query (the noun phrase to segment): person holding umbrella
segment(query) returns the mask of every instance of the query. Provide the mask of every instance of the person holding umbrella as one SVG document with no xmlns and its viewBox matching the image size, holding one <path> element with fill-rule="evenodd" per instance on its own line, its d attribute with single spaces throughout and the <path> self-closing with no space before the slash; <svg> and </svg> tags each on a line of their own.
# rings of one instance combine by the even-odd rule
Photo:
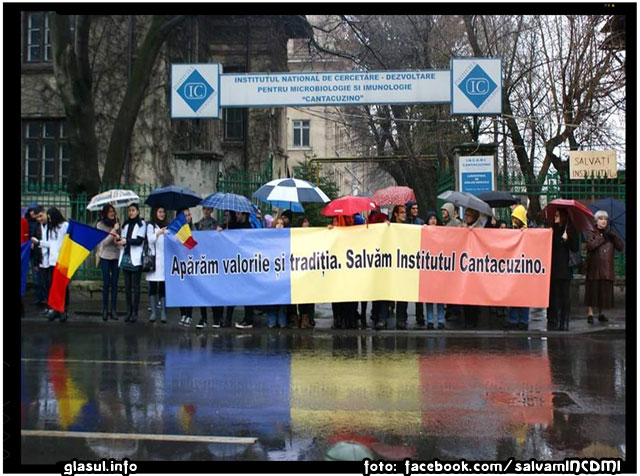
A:
<svg viewBox="0 0 640 476">
<path fill-rule="evenodd" d="M 568 330 L 570 315 L 570 282 L 572 278 L 572 271 L 569 265 L 570 252 L 578 252 L 578 236 L 570 222 L 566 209 L 558 208 L 555 212 L 553 226 L 551 270 L 549 306 L 547 310 L 547 330 L 559 330 L 564 331 Z"/>
<path fill-rule="evenodd" d="M 120 226 L 115 208 L 110 204 L 105 204 L 102 209 L 100 219 L 95 227 L 101 230 L 110 233 L 99 245 L 98 252 L 103 283 L 102 300 L 103 298 L 102 318 L 105 322 L 109 319 L 116 320 L 118 319 L 116 310 L 119 272 L 118 263 L 120 251 L 116 243 L 119 238 Z M 109 307 L 109 290 L 111 290 L 111 298 Z"/>
<path fill-rule="evenodd" d="M 622 251 L 624 247 L 623 243 L 609 225 L 609 218 L 607 212 L 599 209 L 595 214 L 595 230 L 587 231 L 587 249 L 585 303 L 588 308 L 588 315 L 587 320 L 589 324 L 593 324 L 593 308 L 597 307 L 599 311 L 598 320 L 603 323 L 608 321 L 602 310 L 614 307 L 613 281 L 615 277 L 613 259 L 615 250 Z"/>
</svg>

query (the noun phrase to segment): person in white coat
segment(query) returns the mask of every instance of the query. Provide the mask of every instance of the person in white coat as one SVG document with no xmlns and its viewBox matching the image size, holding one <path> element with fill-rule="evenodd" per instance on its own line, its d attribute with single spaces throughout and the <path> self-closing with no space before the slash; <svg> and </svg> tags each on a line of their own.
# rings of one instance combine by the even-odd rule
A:
<svg viewBox="0 0 640 476">
<path fill-rule="evenodd" d="M 146 279 L 149 283 L 149 294 L 151 309 L 151 314 L 149 318 L 149 322 L 155 322 L 157 318 L 157 305 L 159 301 L 161 305 L 161 322 L 165 325 L 167 321 L 165 295 L 164 251 L 164 246 L 165 234 L 170 233 L 167 228 L 168 222 L 165 209 L 161 206 L 152 210 L 152 214 L 151 223 L 147 226 L 147 230 L 146 234 L 150 252 L 155 255 L 155 271 L 147 273 Z"/>
<path fill-rule="evenodd" d="M 119 266 L 122 270 L 125 278 L 125 293 L 128 312 L 125 322 L 136 322 L 138 316 L 138 312 L 140 296 L 140 285 L 142 270 L 142 259 L 143 247 L 145 236 L 145 223 L 140 216 L 138 204 L 133 204 L 128 207 L 128 219 L 122 227 L 121 237 L 116 243 L 120 248 Z"/>
<path fill-rule="evenodd" d="M 42 228 L 43 232 L 41 241 L 32 236 L 32 242 L 43 250 L 42 257 L 41 268 L 47 268 L 48 288 L 50 288 L 54 270 L 56 265 L 63 240 L 68 228 L 68 221 L 66 221 L 61 212 L 55 207 L 52 207 L 47 210 L 47 225 Z M 68 318 L 69 294 L 69 286 L 67 286 L 65 304 L 65 310 L 64 315 L 50 308 L 45 315 L 51 321 L 60 318 L 60 322 L 65 322 Z"/>
</svg>

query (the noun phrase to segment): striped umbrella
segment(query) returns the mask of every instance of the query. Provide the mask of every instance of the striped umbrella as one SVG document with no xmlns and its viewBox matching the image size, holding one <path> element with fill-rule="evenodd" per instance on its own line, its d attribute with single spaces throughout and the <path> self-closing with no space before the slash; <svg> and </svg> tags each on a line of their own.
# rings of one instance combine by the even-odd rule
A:
<svg viewBox="0 0 640 476">
<path fill-rule="evenodd" d="M 205 198 L 200 204 L 202 207 L 211 207 L 220 210 L 229 210 L 239 212 L 253 213 L 252 203 L 245 197 L 237 194 L 229 193 L 217 192 Z"/>
<path fill-rule="evenodd" d="M 269 203 L 279 208 L 286 208 L 295 211 L 302 209 L 299 203 L 310 202 L 326 203 L 330 201 L 329 197 L 319 188 L 313 184 L 304 180 L 288 178 L 273 180 L 260 187 L 252 196 L 264 202 Z"/>
</svg>

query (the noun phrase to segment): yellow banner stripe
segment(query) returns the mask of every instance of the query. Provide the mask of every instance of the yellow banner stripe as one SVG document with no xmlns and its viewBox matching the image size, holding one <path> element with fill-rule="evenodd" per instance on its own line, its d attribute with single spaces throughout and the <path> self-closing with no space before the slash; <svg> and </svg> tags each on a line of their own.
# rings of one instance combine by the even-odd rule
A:
<svg viewBox="0 0 640 476">
<path fill-rule="evenodd" d="M 291 228 L 291 254 L 294 262 L 291 274 L 291 291 L 292 303 L 322 302 L 323 297 L 328 302 L 341 302 L 375 300 L 401 300 L 411 302 L 418 301 L 419 283 L 419 271 L 410 269 L 398 269 L 394 267 L 375 267 L 377 257 L 373 257 L 373 262 L 359 268 L 354 266 L 368 261 L 376 251 L 396 262 L 397 248 L 404 253 L 414 254 L 420 250 L 421 227 L 413 225 L 362 225 L 349 227 L 336 227 L 330 230 L 319 228 Z M 300 270 L 304 265 L 304 258 L 312 258 L 315 252 L 319 262 L 321 253 L 336 255 L 341 269 L 322 274 L 322 270 Z M 319 295 L 317 290 L 332 289 L 331 295 Z M 329 278 L 333 284 L 327 287 Z"/>
</svg>

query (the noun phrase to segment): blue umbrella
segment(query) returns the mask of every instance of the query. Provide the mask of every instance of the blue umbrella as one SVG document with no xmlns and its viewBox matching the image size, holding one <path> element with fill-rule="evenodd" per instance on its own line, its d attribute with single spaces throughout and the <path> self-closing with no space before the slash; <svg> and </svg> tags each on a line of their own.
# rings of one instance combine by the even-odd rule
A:
<svg viewBox="0 0 640 476">
<path fill-rule="evenodd" d="M 254 211 L 251 202 L 245 197 L 238 194 L 217 192 L 205 198 L 201 203 L 202 206 L 211 207 L 220 210 L 230 210 L 238 212 L 246 212 L 250 214 Z"/>
<path fill-rule="evenodd" d="M 181 210 L 199 205 L 203 198 L 197 192 L 185 187 L 180 187 L 173 185 L 162 187 L 154 189 L 144 202 L 153 208 L 162 207 L 169 210 Z"/>
<path fill-rule="evenodd" d="M 592 203 L 587 207 L 595 213 L 600 210 L 606 211 L 609 217 L 609 223 L 612 229 L 616 232 L 626 245 L 626 205 L 622 202 L 616 200 L 612 198 L 605 198 Z"/>
</svg>

